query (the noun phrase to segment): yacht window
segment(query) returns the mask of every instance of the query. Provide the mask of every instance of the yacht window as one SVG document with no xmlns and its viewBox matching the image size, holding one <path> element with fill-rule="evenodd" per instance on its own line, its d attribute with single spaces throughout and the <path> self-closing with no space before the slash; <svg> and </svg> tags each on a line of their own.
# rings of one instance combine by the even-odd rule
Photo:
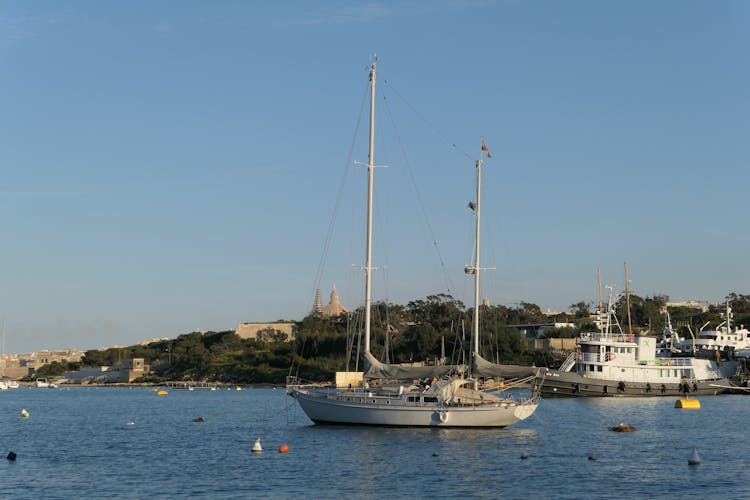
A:
<svg viewBox="0 0 750 500">
<path fill-rule="evenodd" d="M 597 371 L 601 372 L 602 370 L 602 366 L 600 365 L 598 366 L 597 367 Z"/>
<path fill-rule="evenodd" d="M 437 397 L 424 397 L 424 402 L 437 402 Z"/>
<path fill-rule="evenodd" d="M 594 371 L 594 365 L 589 365 L 589 371 Z"/>
</svg>

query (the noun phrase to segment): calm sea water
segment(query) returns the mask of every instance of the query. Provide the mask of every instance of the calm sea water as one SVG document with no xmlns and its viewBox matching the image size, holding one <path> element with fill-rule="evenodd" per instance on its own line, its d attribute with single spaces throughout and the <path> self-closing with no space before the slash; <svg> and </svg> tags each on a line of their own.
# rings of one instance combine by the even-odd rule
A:
<svg viewBox="0 0 750 500">
<path fill-rule="evenodd" d="M 376 498 L 412 497 L 553 498 L 750 498 L 750 437 L 747 431 L 750 413 L 749 396 L 702 397 L 700 411 L 674 409 L 674 398 L 622 399 L 545 399 L 532 418 L 503 430 L 454 430 L 313 426 L 284 390 L 260 389 L 209 391 L 174 391 L 162 398 L 144 388 L 21 389 L 0 392 L 0 490 L 4 498 L 157 498 L 359 497 Z M 622 421 L 638 427 L 636 433 L 614 433 L 607 429 Z M 695 446 L 703 461 L 698 467 L 686 464 Z M 257 436 L 261 437 L 265 452 L 254 456 L 250 450 Z M 15 463 L 4 458 L 10 450 L 18 454 Z M 282 443 L 289 445 L 288 455 L 276 452 Z M 22 408 L 30 412 L 30 419 L 20 418 Z M 192 422 L 196 417 L 205 417 L 206 423 Z"/>
</svg>

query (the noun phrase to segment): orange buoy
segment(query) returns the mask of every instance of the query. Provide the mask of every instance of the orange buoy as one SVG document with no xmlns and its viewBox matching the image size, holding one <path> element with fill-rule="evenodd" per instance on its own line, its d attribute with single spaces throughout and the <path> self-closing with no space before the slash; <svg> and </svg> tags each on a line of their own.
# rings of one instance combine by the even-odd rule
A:
<svg viewBox="0 0 750 500">
<path fill-rule="evenodd" d="M 283 444 L 278 448 L 278 452 L 281 453 L 288 453 L 289 449 L 288 445 L 287 444 Z"/>
</svg>

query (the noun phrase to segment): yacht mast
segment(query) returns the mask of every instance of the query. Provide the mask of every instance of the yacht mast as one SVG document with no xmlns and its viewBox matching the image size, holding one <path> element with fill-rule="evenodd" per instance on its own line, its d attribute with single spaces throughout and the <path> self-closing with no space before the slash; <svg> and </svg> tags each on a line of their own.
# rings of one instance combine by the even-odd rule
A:
<svg viewBox="0 0 750 500">
<path fill-rule="evenodd" d="M 597 280 L 598 284 L 599 300 L 597 313 L 597 317 L 599 329 L 602 334 L 604 332 L 603 311 L 603 299 L 602 294 L 601 273 L 599 267 L 597 270 Z"/>
<path fill-rule="evenodd" d="M 624 264 L 626 287 L 626 304 L 627 310 L 628 328 L 628 332 L 627 341 L 632 342 L 632 328 L 630 304 L 629 279 L 627 261 Z"/>
<path fill-rule="evenodd" d="M 469 204 L 469 208 L 475 212 L 476 221 L 475 232 L 475 248 L 473 265 L 465 267 L 465 273 L 474 275 L 474 310 L 472 332 L 473 354 L 479 355 L 479 316 L 480 301 L 479 297 L 480 283 L 479 277 L 480 269 L 480 261 L 481 245 L 480 241 L 481 201 L 482 166 L 483 164 L 482 155 L 486 153 L 488 158 L 492 157 L 489 151 L 483 138 L 481 138 L 481 145 L 480 156 L 476 163 L 477 180 L 476 187 L 476 201 Z"/>
<path fill-rule="evenodd" d="M 370 123 L 369 146 L 368 162 L 367 166 L 368 174 L 367 211 L 366 248 L 365 281 L 365 353 L 370 353 L 370 344 L 371 296 L 372 244 L 372 212 L 373 204 L 374 162 L 375 98 L 376 70 L 376 64 L 378 60 L 378 56 L 376 54 L 370 71 L 370 91 L 371 95 L 370 108 Z"/>
<path fill-rule="evenodd" d="M 473 268 L 474 280 L 474 306 L 473 329 L 472 333 L 473 351 L 475 354 L 479 354 L 479 293 L 480 285 L 479 281 L 480 263 L 480 251 L 481 247 L 480 243 L 481 197 L 482 163 L 481 152 L 480 158 L 476 163 L 476 168 L 477 176 L 475 209 L 476 213 L 475 240 L 475 256 Z"/>
</svg>

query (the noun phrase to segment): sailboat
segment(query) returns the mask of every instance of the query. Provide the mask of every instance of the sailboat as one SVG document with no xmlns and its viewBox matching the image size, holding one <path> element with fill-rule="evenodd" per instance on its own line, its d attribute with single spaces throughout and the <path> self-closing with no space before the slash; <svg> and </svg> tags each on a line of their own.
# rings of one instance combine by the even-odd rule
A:
<svg viewBox="0 0 750 500">
<path fill-rule="evenodd" d="M 404 366 L 382 363 L 373 356 L 370 350 L 373 186 L 374 182 L 374 131 L 375 115 L 376 57 L 370 68 L 370 126 L 368 171 L 364 323 L 364 359 L 366 367 L 362 387 L 343 390 L 320 390 L 301 384 L 297 377 L 289 377 L 287 381 L 287 394 L 296 399 L 304 412 L 315 423 L 394 426 L 441 427 L 504 427 L 525 419 L 532 415 L 539 404 L 541 384 L 537 383 L 536 371 L 528 367 L 495 365 L 479 356 L 479 259 L 480 211 L 482 154 L 489 153 L 483 141 L 480 158 L 477 162 L 476 241 L 473 265 L 466 267 L 466 272 L 474 275 L 475 303 L 473 327 L 473 366 L 428 366 L 422 367 Z M 516 400 L 505 391 L 493 392 L 482 390 L 480 376 L 497 377 L 515 377 L 521 375 L 527 376 L 526 381 L 533 383 L 533 391 L 527 399 Z"/>
</svg>

